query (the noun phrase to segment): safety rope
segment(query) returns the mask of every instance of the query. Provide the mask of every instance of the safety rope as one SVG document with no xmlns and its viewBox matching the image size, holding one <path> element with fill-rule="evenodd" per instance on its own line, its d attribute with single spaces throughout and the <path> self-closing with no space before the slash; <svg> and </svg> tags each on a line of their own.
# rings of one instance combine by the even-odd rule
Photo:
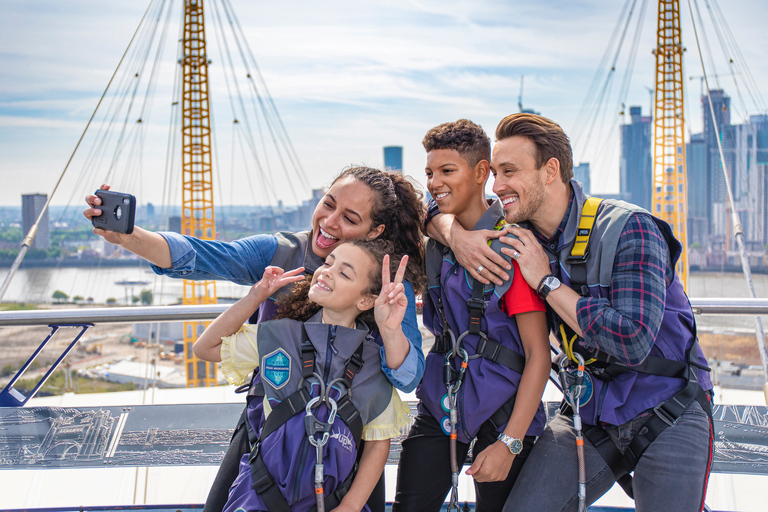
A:
<svg viewBox="0 0 768 512">
<path fill-rule="evenodd" d="M 469 359 L 467 352 L 457 344 L 455 348 L 462 360 L 459 370 L 455 371 L 452 365 L 453 352 L 448 352 L 445 356 L 444 371 L 444 378 L 446 386 L 449 411 L 449 417 L 450 429 L 449 433 L 450 443 L 451 485 L 451 495 L 449 503 L 447 507 L 447 511 L 459 511 L 458 494 L 458 488 L 459 470 L 457 452 L 458 417 L 457 396 L 465 377 Z"/>
<path fill-rule="evenodd" d="M 316 460 L 314 476 L 314 484 L 317 503 L 317 512 L 325 512 L 324 477 L 323 450 L 329 439 L 331 430 L 335 421 L 338 408 L 337 402 L 329 395 L 332 386 L 325 387 L 321 385 L 321 394 L 308 402 L 305 409 L 305 429 L 310 444 L 315 447 L 316 453 Z M 321 403 L 326 403 L 330 411 L 327 421 L 320 421 L 312 410 L 319 407 Z"/>
<path fill-rule="evenodd" d="M 584 449 L 584 440 L 582 430 L 582 424 L 580 414 L 580 397 L 583 386 L 585 366 L 584 358 L 578 353 L 574 353 L 575 357 L 578 362 L 575 368 L 575 379 L 569 370 L 573 370 L 574 366 L 569 358 L 565 357 L 560 359 L 560 368 L 559 375 L 561 384 L 565 399 L 570 405 L 573 412 L 573 424 L 576 436 L 576 443 L 578 466 L 578 512 L 586 512 L 586 467 Z"/>
</svg>

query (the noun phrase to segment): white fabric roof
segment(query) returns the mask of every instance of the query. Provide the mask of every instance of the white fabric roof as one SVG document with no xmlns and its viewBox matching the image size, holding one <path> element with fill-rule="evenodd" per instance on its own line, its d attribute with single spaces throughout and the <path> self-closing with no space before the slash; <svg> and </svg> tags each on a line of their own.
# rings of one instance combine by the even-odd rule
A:
<svg viewBox="0 0 768 512">
<path fill-rule="evenodd" d="M 145 504 L 180 504 L 203 503 L 217 471 L 217 467 L 189 467 L 113 468 L 18 470 L 0 472 L 0 508 L 33 508 L 71 506 L 99 506 Z M 60 396 L 32 399 L 27 406 L 78 407 L 119 405 L 242 402 L 243 395 L 235 394 L 232 385 L 210 388 L 172 389 L 77 395 L 70 393 Z M 765 511 L 764 495 L 755 489 L 768 488 L 768 476 L 716 474 L 712 473 L 706 503 L 715 510 Z M 761 405 L 765 404 L 762 392 L 731 390 L 717 391 L 716 402 Z M 626 507 L 633 507 L 633 503 L 617 485 L 595 505 Z M 474 494 L 471 479 L 463 474 L 459 493 L 462 500 L 474 500 Z M 393 500 L 396 475 L 396 467 L 387 466 L 387 500 Z M 546 390 L 545 400 L 558 400 L 557 391 Z M 403 398 L 414 400 L 413 394 Z M 232 418 L 233 428 L 238 418 Z"/>
</svg>

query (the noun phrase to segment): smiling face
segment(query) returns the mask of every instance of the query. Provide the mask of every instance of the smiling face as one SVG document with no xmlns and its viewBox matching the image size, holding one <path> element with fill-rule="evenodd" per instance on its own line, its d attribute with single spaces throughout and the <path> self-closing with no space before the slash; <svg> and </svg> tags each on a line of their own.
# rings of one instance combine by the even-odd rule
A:
<svg viewBox="0 0 768 512">
<path fill-rule="evenodd" d="M 484 185 L 487 178 L 487 162 L 483 171 L 480 164 L 474 170 L 469 164 L 465 158 L 457 151 L 453 149 L 433 149 L 427 153 L 427 161 L 425 169 L 427 180 L 427 188 L 437 204 L 441 213 L 455 214 L 465 228 L 471 229 L 475 223 L 470 220 L 466 221 L 469 225 L 462 221 L 462 217 L 476 221 L 484 210 Z"/>
<path fill-rule="evenodd" d="M 362 249 L 351 244 L 340 244 L 326 258 L 325 263 L 314 273 L 311 287 L 308 293 L 309 299 L 331 312 L 349 317 L 353 320 L 357 317 L 359 313 L 373 307 L 375 297 L 369 293 L 370 279 L 371 274 L 374 270 L 374 262 L 370 255 Z"/>
<path fill-rule="evenodd" d="M 369 187 L 353 178 L 344 178 L 336 181 L 317 205 L 312 217 L 312 249 L 315 254 L 323 258 L 327 257 L 337 246 L 347 240 L 363 238 L 375 238 L 383 231 L 384 226 L 373 227 L 371 219 L 371 206 L 374 200 L 373 193 Z"/>
<path fill-rule="evenodd" d="M 509 223 L 516 223 L 528 220 L 535 222 L 542 212 L 545 201 L 545 185 L 548 179 L 547 174 L 549 162 L 544 164 L 541 168 L 537 168 L 535 155 L 536 147 L 530 139 L 518 135 L 497 142 L 492 151 L 491 171 L 495 178 L 493 192 L 500 197 L 505 213 L 505 220 Z"/>
</svg>

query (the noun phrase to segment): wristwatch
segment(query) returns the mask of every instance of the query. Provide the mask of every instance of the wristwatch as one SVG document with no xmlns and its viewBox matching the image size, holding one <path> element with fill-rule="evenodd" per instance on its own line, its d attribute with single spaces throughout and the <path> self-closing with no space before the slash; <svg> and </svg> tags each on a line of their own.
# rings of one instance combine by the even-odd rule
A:
<svg viewBox="0 0 768 512">
<path fill-rule="evenodd" d="M 523 446 L 522 441 L 518 438 L 514 438 L 509 436 L 502 432 L 498 435 L 497 439 L 506 445 L 509 450 L 511 454 L 515 455 L 519 454 L 522 450 Z"/>
<path fill-rule="evenodd" d="M 560 287 L 561 283 L 557 277 L 552 274 L 548 274 L 548 275 L 544 277 L 538 288 L 537 292 L 541 299 L 545 300 L 548 294 L 552 291 Z"/>
</svg>

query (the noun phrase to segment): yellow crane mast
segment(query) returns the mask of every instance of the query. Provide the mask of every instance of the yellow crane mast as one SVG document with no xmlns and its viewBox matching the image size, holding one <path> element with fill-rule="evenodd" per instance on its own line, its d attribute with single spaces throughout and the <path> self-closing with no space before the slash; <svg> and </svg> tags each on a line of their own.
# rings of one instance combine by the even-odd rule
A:
<svg viewBox="0 0 768 512">
<path fill-rule="evenodd" d="M 654 116 L 653 191 L 653 214 L 669 223 L 683 247 L 682 255 L 678 263 L 677 272 L 685 287 L 688 281 L 687 232 L 687 185 L 686 154 L 684 136 L 683 70 L 682 63 L 683 50 L 681 32 L 679 0 L 659 0 L 658 7 L 657 46 L 654 52 L 656 60 Z"/>
<path fill-rule="evenodd" d="M 182 136 L 182 174 L 183 178 L 181 227 L 183 235 L 191 235 L 204 240 L 215 240 L 215 225 L 212 182 L 211 131 L 208 88 L 208 65 L 204 25 L 203 0 L 185 0 L 185 9 L 183 47 Z M 187 374 L 187 387 L 215 386 L 217 382 L 216 363 L 202 361 L 194 356 L 192 349 L 193 343 L 209 322 L 184 322 L 184 349 Z M 198 281 L 184 280 L 183 304 L 216 304 L 216 281 Z"/>
</svg>

